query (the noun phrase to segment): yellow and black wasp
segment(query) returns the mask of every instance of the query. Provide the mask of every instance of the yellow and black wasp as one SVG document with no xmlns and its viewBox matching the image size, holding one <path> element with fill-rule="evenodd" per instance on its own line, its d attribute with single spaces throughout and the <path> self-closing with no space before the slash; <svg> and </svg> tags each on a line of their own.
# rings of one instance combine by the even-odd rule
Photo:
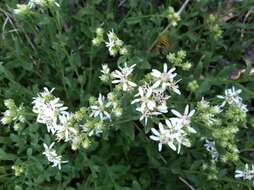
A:
<svg viewBox="0 0 254 190">
<path fill-rule="evenodd" d="M 170 40 L 168 35 L 166 34 L 164 34 L 160 36 L 159 37 L 156 44 L 155 44 L 153 49 L 162 55 L 167 55 L 169 51 L 170 47 Z"/>
</svg>

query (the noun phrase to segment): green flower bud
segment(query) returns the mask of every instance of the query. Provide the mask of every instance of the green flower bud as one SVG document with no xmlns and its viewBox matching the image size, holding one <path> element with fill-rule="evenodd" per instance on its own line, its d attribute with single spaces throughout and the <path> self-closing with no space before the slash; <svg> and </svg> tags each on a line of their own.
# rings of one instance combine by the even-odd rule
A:
<svg viewBox="0 0 254 190">
<path fill-rule="evenodd" d="M 99 36 L 103 36 L 104 32 L 104 29 L 100 27 L 99 26 L 96 30 L 96 34 Z"/>
<path fill-rule="evenodd" d="M 22 124 L 20 123 L 16 123 L 14 126 L 14 130 L 17 131 L 23 128 Z"/>
<path fill-rule="evenodd" d="M 194 81 L 189 82 L 187 88 L 188 90 L 192 92 L 196 92 L 199 87 L 198 82 L 196 80 L 192 80 Z"/>
<path fill-rule="evenodd" d="M 186 63 L 182 64 L 182 69 L 186 71 L 190 70 L 190 69 L 192 66 L 193 65 L 189 62 L 184 62 Z"/>
<path fill-rule="evenodd" d="M 102 42 L 100 38 L 97 37 L 92 40 L 92 44 L 95 46 L 99 46 L 101 43 Z"/>
<path fill-rule="evenodd" d="M 124 55 L 128 54 L 128 51 L 126 47 L 124 47 L 120 48 L 120 52 L 119 50 L 120 55 Z"/>
<path fill-rule="evenodd" d="M 117 107 L 114 111 L 115 116 L 118 117 L 122 116 L 123 109 L 119 107 Z"/>
<path fill-rule="evenodd" d="M 96 97 L 92 96 L 89 98 L 89 104 L 91 105 L 95 104 L 97 100 Z"/>
<path fill-rule="evenodd" d="M 30 14 L 31 12 L 31 11 L 28 5 L 24 4 L 17 4 L 17 8 L 13 10 L 14 14 L 18 16 L 25 16 Z"/>
<path fill-rule="evenodd" d="M 169 21 L 170 21 L 172 26 L 177 26 L 178 21 L 180 21 L 180 17 L 179 16 L 175 11 L 173 7 L 169 7 L 168 10 L 167 17 Z"/>
<path fill-rule="evenodd" d="M 16 105 L 13 99 L 6 99 L 8 100 L 4 100 L 4 105 L 9 109 L 16 109 Z"/>
<path fill-rule="evenodd" d="M 22 165 L 13 165 L 11 168 L 14 170 L 15 174 L 15 176 L 20 176 L 23 172 L 24 170 Z"/>
</svg>

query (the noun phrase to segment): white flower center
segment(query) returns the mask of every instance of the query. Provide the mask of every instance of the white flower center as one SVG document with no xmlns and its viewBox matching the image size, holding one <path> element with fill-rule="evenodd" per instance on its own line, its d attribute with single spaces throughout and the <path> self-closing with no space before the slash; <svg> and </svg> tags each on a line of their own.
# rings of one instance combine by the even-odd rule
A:
<svg viewBox="0 0 254 190">
<path fill-rule="evenodd" d="M 161 134 L 160 137 L 160 142 L 163 144 L 167 144 L 169 140 L 169 138 L 167 134 L 165 133 L 166 134 Z"/>
</svg>

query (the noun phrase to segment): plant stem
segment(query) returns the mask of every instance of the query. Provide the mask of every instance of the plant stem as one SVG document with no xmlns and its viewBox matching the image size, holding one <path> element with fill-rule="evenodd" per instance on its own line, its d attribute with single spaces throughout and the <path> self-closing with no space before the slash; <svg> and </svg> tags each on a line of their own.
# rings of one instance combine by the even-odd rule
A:
<svg viewBox="0 0 254 190">
<path fill-rule="evenodd" d="M 184 178 L 180 177 L 178 178 L 192 190 L 195 190 L 195 188 L 190 185 Z"/>
<path fill-rule="evenodd" d="M 162 32 L 160 32 L 156 39 L 155 39 L 150 47 L 149 46 L 148 52 L 150 52 L 158 41 L 162 35 L 163 35 L 167 32 L 171 25 L 171 23 L 169 23 L 164 29 Z M 176 14 L 179 16 L 180 16 L 180 15 L 183 11 L 189 2 L 191 0 L 186 0 Z"/>
</svg>

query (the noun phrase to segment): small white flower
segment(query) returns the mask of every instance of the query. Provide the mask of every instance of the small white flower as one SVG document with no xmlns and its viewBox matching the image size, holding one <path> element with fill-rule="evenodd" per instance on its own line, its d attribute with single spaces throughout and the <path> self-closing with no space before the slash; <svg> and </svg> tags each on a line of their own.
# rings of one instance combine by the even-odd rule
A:
<svg viewBox="0 0 254 190">
<path fill-rule="evenodd" d="M 152 111 L 148 110 L 145 108 L 144 108 L 139 107 L 135 109 L 140 112 L 141 112 L 141 114 L 140 121 L 145 120 L 145 125 L 147 125 L 148 119 L 149 118 L 153 116 L 156 116 L 161 114 L 160 112 L 156 111 Z"/>
<path fill-rule="evenodd" d="M 90 107 L 92 111 L 93 112 L 89 115 L 93 117 L 98 117 L 99 115 L 100 119 L 100 120 L 104 120 L 111 119 L 111 117 L 108 111 L 106 110 L 111 106 L 111 102 L 107 102 L 106 104 L 105 99 L 105 97 L 102 95 L 100 93 L 97 101 L 95 105 L 91 105 Z"/>
<path fill-rule="evenodd" d="M 22 16 L 27 15 L 31 13 L 30 7 L 28 5 L 24 4 L 17 4 L 17 8 L 13 10 L 14 14 L 18 16 Z"/>
<path fill-rule="evenodd" d="M 36 6 L 36 0 L 29 0 L 28 4 L 27 4 L 29 8 L 35 8 Z"/>
<path fill-rule="evenodd" d="M 101 71 L 102 75 L 99 77 L 102 81 L 106 82 L 110 81 L 111 77 L 110 69 L 109 68 L 107 64 L 103 64 L 102 67 Z"/>
<path fill-rule="evenodd" d="M 135 99 L 130 103 L 133 104 L 139 104 L 139 106 L 135 109 L 140 112 L 141 112 L 141 115 L 140 120 L 146 119 L 145 120 L 145 126 L 147 123 L 148 118 L 153 116 L 162 114 L 168 112 L 168 108 L 166 104 L 166 102 L 169 97 L 170 96 L 166 96 L 163 90 L 158 89 L 154 89 L 151 87 L 147 85 L 138 88 L 138 93 L 135 95 L 136 99 Z"/>
<path fill-rule="evenodd" d="M 189 132 L 194 133 L 196 133 L 196 130 L 190 126 L 191 122 L 191 117 L 194 115 L 195 111 L 196 110 L 191 110 L 189 113 L 189 105 L 186 105 L 185 109 L 184 114 L 182 114 L 177 111 L 173 109 L 171 111 L 176 117 L 177 115 L 177 118 L 182 125 L 183 126 L 185 126 Z"/>
<path fill-rule="evenodd" d="M 142 87 L 139 87 L 138 90 L 138 94 L 135 95 L 135 97 L 139 97 L 138 96 L 141 98 L 137 98 L 132 101 L 131 104 L 138 103 L 142 104 L 141 105 L 140 107 L 143 109 L 147 107 L 150 110 L 154 110 L 154 109 L 156 106 L 156 102 L 153 100 L 152 100 L 151 96 L 153 92 L 152 88 L 148 88 L 146 92 L 144 90 Z"/>
<path fill-rule="evenodd" d="M 181 145 L 183 145 L 190 148 L 191 144 L 188 138 L 187 137 L 187 133 L 183 130 L 182 125 L 179 121 L 180 120 L 172 118 L 168 120 L 165 120 L 165 122 L 167 126 L 171 132 L 171 134 L 174 134 L 175 142 L 178 148 L 177 147 L 177 151 L 178 155 L 180 153 Z"/>
<path fill-rule="evenodd" d="M 158 148 L 159 152 L 160 151 L 162 150 L 162 146 L 163 144 L 167 144 L 169 147 L 175 151 L 176 149 L 176 147 L 173 142 L 174 140 L 174 136 L 172 135 L 171 134 L 169 129 L 165 129 L 161 123 L 159 123 L 159 131 L 154 128 L 151 128 L 151 130 L 153 134 L 154 135 L 150 135 L 150 139 L 154 140 L 155 141 L 159 141 Z"/>
<path fill-rule="evenodd" d="M 167 87 L 171 87 L 171 89 L 173 85 L 171 84 L 174 82 L 174 78 L 175 78 L 177 74 L 172 72 L 176 71 L 175 70 L 175 68 L 173 68 L 169 70 L 168 71 L 168 67 L 166 63 L 165 63 L 163 67 L 163 72 L 161 72 L 155 69 L 153 69 L 151 74 L 156 80 L 156 81 L 153 86 L 153 88 L 159 88 L 157 87 L 161 86 L 163 90 L 166 90 Z M 176 88 L 175 84 L 174 87 L 175 88 Z"/>
<path fill-rule="evenodd" d="M 92 123 L 86 123 L 86 124 L 82 126 L 83 131 L 89 135 L 87 136 L 94 136 L 92 135 L 99 136 L 103 133 L 103 132 L 105 125 L 104 127 L 103 121 L 98 121 L 100 122 Z"/>
<path fill-rule="evenodd" d="M 213 161 L 217 161 L 219 156 L 219 154 L 215 146 L 215 141 L 210 141 L 207 139 L 205 139 L 205 143 L 204 146 L 209 153 L 211 154 L 212 160 Z"/>
<path fill-rule="evenodd" d="M 114 56 L 118 54 L 118 53 L 123 54 L 127 53 L 127 49 L 124 46 L 124 44 L 122 40 L 120 40 L 114 32 L 113 30 L 109 32 L 108 31 L 107 37 L 108 35 L 108 42 L 105 42 L 106 46 L 108 49 L 111 56 Z"/>
<path fill-rule="evenodd" d="M 127 91 L 132 89 L 133 88 L 137 86 L 135 83 L 129 80 L 129 76 L 131 75 L 133 71 L 135 66 L 136 66 L 135 64 L 129 67 L 128 67 L 126 62 L 125 61 L 124 67 L 119 67 L 119 70 L 115 70 L 112 75 L 112 76 L 116 79 L 111 82 L 114 84 L 121 84 L 123 88 L 123 91 Z"/>
<path fill-rule="evenodd" d="M 30 0 L 28 4 L 32 9 L 35 5 L 38 5 L 44 8 L 50 6 L 55 6 L 60 7 L 60 5 L 57 1 L 56 3 L 56 0 Z"/>
<path fill-rule="evenodd" d="M 102 67 L 102 68 L 101 72 L 106 75 L 110 74 L 110 70 L 107 64 L 103 64 Z"/>
<path fill-rule="evenodd" d="M 59 170 L 61 170 L 61 165 L 62 163 L 66 163 L 69 161 L 62 161 L 62 156 L 57 154 L 55 149 L 53 149 L 54 143 L 54 141 L 51 145 L 50 143 L 50 146 L 48 146 L 45 144 L 43 144 L 44 148 L 45 148 L 45 150 L 42 154 L 46 156 L 49 162 L 52 162 L 53 166 L 52 164 L 52 167 L 58 167 Z"/>
<path fill-rule="evenodd" d="M 202 99 L 202 100 L 198 102 L 197 107 L 198 112 L 200 112 L 199 117 L 203 122 L 210 126 L 215 125 L 216 125 L 221 121 L 217 118 L 217 114 L 221 113 L 223 111 L 221 106 L 215 105 L 216 106 L 211 106 L 210 103 L 203 98 Z"/>
<path fill-rule="evenodd" d="M 254 166 L 252 163 L 251 168 L 250 168 L 248 164 L 245 164 L 245 166 L 244 170 L 236 170 L 235 173 L 235 178 L 242 178 L 244 180 L 252 180 L 254 177 Z"/>
<path fill-rule="evenodd" d="M 170 119 L 169 120 L 165 120 L 166 126 L 164 127 L 162 123 L 159 123 L 159 131 L 153 128 L 151 130 L 153 134 L 153 135 L 150 136 L 151 139 L 155 141 L 159 141 L 158 148 L 160 152 L 162 150 L 162 146 L 163 144 L 167 144 L 172 150 L 177 151 L 177 153 L 180 153 L 181 147 L 181 145 L 183 145 L 190 148 L 191 144 L 188 138 L 187 137 L 187 133 L 183 130 L 181 125 L 178 120 Z"/>
<path fill-rule="evenodd" d="M 167 85 L 170 85 L 168 86 L 170 90 L 171 90 L 175 93 L 179 95 L 181 95 L 181 93 L 179 89 L 179 85 L 177 84 L 180 80 L 176 81 L 173 81 Z"/>
<path fill-rule="evenodd" d="M 243 112 L 248 112 L 247 106 L 242 102 L 242 98 L 239 96 L 242 91 L 243 90 L 239 89 L 236 90 L 234 86 L 230 89 L 226 89 L 224 95 L 225 96 L 220 95 L 216 96 L 220 99 L 223 99 L 224 100 L 222 104 L 221 103 L 221 107 L 223 107 L 227 104 L 236 106 Z"/>
<path fill-rule="evenodd" d="M 56 131 L 56 138 L 58 141 L 63 140 L 66 142 L 70 141 L 73 142 L 73 141 L 78 134 L 78 130 L 72 126 L 69 125 L 69 122 L 73 115 L 72 113 L 66 113 L 68 114 L 59 115 L 59 121 L 54 127 Z"/>
<path fill-rule="evenodd" d="M 37 117 L 37 122 L 39 123 L 46 124 L 47 126 L 48 132 L 51 132 L 53 135 L 56 131 L 55 127 L 58 120 L 58 116 L 67 113 L 67 111 L 65 110 L 69 109 L 62 104 L 64 103 L 61 103 L 60 99 L 53 96 L 52 93 L 54 89 L 53 88 L 50 92 L 47 88 L 44 88 L 44 91 L 40 93 L 39 93 L 37 97 L 33 98 L 33 103 L 32 101 L 33 107 L 33 112 L 39 115 Z"/>
</svg>

